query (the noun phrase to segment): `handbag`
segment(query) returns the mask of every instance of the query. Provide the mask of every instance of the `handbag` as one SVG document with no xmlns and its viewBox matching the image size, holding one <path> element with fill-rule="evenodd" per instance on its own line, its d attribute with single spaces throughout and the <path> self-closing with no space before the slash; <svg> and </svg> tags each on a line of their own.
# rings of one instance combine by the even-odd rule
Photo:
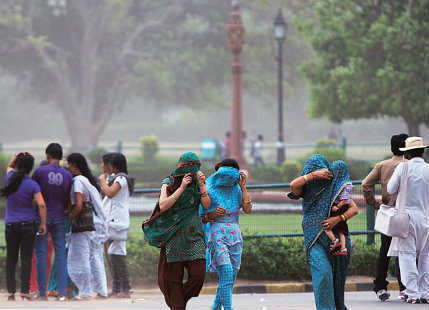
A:
<svg viewBox="0 0 429 310">
<path fill-rule="evenodd" d="M 82 209 L 78 217 L 72 219 L 71 222 L 71 232 L 73 233 L 77 233 L 89 231 L 95 231 L 94 221 L 93 216 L 94 209 L 93 205 L 91 201 L 84 201 L 82 207 Z"/>
<path fill-rule="evenodd" d="M 409 216 L 405 208 L 406 198 L 407 194 L 408 172 L 408 163 L 404 161 L 404 169 L 403 173 L 401 177 L 401 181 L 399 190 L 402 192 L 400 196 L 400 200 L 396 202 L 396 206 L 394 207 L 389 206 L 382 204 L 379 209 L 376 217 L 374 229 L 379 232 L 388 236 L 395 237 L 404 238 L 408 237 L 409 231 Z"/>
</svg>

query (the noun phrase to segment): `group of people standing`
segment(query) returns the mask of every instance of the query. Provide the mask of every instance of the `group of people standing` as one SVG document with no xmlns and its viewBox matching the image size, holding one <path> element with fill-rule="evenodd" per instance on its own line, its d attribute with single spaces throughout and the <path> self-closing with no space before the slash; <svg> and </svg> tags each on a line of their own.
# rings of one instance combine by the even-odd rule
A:
<svg viewBox="0 0 429 310">
<path fill-rule="evenodd" d="M 97 181 L 93 175 L 84 156 L 79 153 L 73 153 L 67 156 L 67 170 L 60 165 L 63 155 L 62 147 L 57 143 L 51 143 L 46 149 L 46 162 L 34 171 L 31 178 L 30 174 L 34 166 L 34 157 L 28 153 L 20 153 L 13 157 L 8 165 L 6 185 L 0 193 L 7 198 L 5 219 L 7 256 L 6 267 L 8 300 L 15 300 L 16 286 L 15 273 L 18 256 L 21 256 L 21 298 L 31 300 L 47 300 L 47 253 L 48 233 L 52 237 L 55 253 L 54 269 L 56 289 L 58 293 L 57 300 L 64 301 L 71 297 L 75 300 L 89 299 L 95 292 L 99 298 L 116 297 L 130 297 L 130 288 L 126 255 L 126 243 L 129 226 L 129 198 L 132 191 L 132 183 L 128 178 L 126 157 L 119 153 L 110 153 L 105 155 L 101 164 L 103 172 Z M 33 249 L 35 253 L 38 293 L 34 295 L 30 294 L 30 278 Z M 113 280 L 112 293 L 108 293 L 107 283 L 102 244 L 104 244 Z M 77 288 L 77 294 L 73 296 L 70 286 Z"/>
</svg>

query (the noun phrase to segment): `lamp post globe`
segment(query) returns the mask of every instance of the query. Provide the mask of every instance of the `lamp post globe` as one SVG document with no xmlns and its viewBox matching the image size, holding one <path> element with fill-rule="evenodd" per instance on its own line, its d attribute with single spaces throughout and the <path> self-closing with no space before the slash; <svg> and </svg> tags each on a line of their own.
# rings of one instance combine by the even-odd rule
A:
<svg viewBox="0 0 429 310">
<path fill-rule="evenodd" d="M 284 19 L 281 9 L 279 9 L 279 11 L 274 21 L 274 36 L 276 39 L 277 40 L 282 42 L 285 40 L 286 34 L 286 28 L 287 26 Z"/>
<path fill-rule="evenodd" d="M 277 165 L 281 165 L 286 158 L 285 153 L 284 135 L 283 120 L 283 56 L 282 47 L 286 37 L 286 32 L 287 26 L 280 8 L 279 11 L 274 21 L 274 37 L 278 43 L 278 58 L 277 56 L 278 64 L 278 139 L 276 144 L 277 152 Z"/>
</svg>

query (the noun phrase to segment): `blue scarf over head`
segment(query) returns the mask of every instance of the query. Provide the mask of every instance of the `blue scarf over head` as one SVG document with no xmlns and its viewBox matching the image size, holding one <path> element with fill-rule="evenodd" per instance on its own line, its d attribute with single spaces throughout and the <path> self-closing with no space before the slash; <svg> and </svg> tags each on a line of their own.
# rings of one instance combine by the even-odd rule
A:
<svg viewBox="0 0 429 310">
<path fill-rule="evenodd" d="M 209 209 L 203 209 L 200 204 L 200 214 L 205 214 L 213 211 L 220 206 L 226 209 L 227 212 L 233 212 L 240 208 L 240 204 L 242 199 L 242 192 L 240 188 L 238 183 L 239 177 L 239 172 L 236 168 L 223 166 L 219 168 L 217 172 L 211 175 L 206 181 L 206 187 L 211 199 L 211 205 Z"/>
<path fill-rule="evenodd" d="M 323 232 L 322 223 L 329 216 L 332 205 L 338 195 L 341 191 L 350 181 L 350 177 L 347 164 L 342 161 L 336 161 L 331 165 L 323 155 L 317 154 L 311 157 L 306 161 L 301 176 L 320 169 L 328 169 L 332 172 L 334 177 L 332 181 L 326 180 L 315 180 L 305 184 L 302 207 L 303 205 L 303 218 L 302 225 L 304 234 L 306 250 L 309 250 Z"/>
<path fill-rule="evenodd" d="M 211 200 L 211 204 L 209 209 L 204 209 L 201 204 L 199 212 L 201 214 L 210 213 L 220 206 L 226 209 L 227 213 L 238 213 L 242 199 L 242 192 L 240 187 L 238 184 L 239 176 L 239 172 L 236 168 L 224 166 L 226 167 L 220 167 L 217 172 L 211 175 L 206 181 L 206 188 Z M 209 222 L 202 225 L 203 227 L 204 235 L 206 243 L 208 242 L 208 237 L 211 225 Z M 223 216 L 215 220 L 221 222 L 233 220 L 236 218 L 234 217 Z M 210 260 L 210 254 L 207 248 L 206 259 L 206 268 L 209 272 Z"/>
</svg>

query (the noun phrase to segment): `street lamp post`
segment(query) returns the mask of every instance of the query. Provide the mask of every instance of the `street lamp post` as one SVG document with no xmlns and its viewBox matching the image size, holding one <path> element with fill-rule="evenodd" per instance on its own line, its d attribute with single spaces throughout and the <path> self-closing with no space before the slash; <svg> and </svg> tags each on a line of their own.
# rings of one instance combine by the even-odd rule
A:
<svg viewBox="0 0 429 310">
<path fill-rule="evenodd" d="M 240 56 L 244 42 L 244 27 L 241 18 L 238 1 L 232 1 L 232 10 L 229 21 L 227 26 L 228 42 L 229 47 L 234 57 L 231 68 L 232 76 L 232 94 L 231 117 L 231 157 L 237 160 L 240 166 L 246 166 L 243 156 L 243 138 L 242 134 L 243 130 L 242 111 L 242 82 L 241 78 L 242 74 L 242 66 L 240 62 Z"/>
<path fill-rule="evenodd" d="M 278 64 L 278 140 L 276 145 L 277 149 L 277 165 L 280 165 L 284 162 L 285 158 L 284 129 L 283 126 L 283 56 L 282 47 L 285 40 L 286 34 L 286 24 L 283 17 L 281 9 L 280 8 L 278 14 L 274 21 L 274 36 L 278 43 L 278 58 L 277 56 Z"/>
</svg>

